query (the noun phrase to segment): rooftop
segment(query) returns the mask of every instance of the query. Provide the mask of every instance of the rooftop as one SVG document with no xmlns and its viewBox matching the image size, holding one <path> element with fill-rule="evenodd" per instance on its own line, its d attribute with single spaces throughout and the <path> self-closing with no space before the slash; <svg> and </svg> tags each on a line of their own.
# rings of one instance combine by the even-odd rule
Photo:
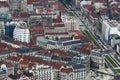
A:
<svg viewBox="0 0 120 80">
<path fill-rule="evenodd" d="M 5 64 L 7 68 L 12 67 L 14 67 L 12 63 L 10 62 L 0 61 L 0 66 L 3 64 Z"/>
<path fill-rule="evenodd" d="M 92 52 L 89 54 L 101 57 L 102 56 L 106 53 L 105 52 L 99 49 L 95 49 L 90 51 Z"/>
<path fill-rule="evenodd" d="M 39 52 L 40 54 L 44 54 L 47 55 L 45 54 L 52 55 L 65 56 L 68 56 L 68 53 L 64 51 L 57 49 L 48 49 L 46 50 L 40 50 Z"/>
<path fill-rule="evenodd" d="M 39 31 L 44 30 L 43 26 L 33 26 L 35 27 L 30 27 L 30 31 Z"/>
<path fill-rule="evenodd" d="M 71 66 L 74 68 L 72 69 L 81 69 L 85 68 L 85 66 L 81 64 L 75 64 Z"/>
<path fill-rule="evenodd" d="M 56 69 L 60 69 L 62 65 L 63 66 L 64 66 L 65 68 L 66 64 L 62 62 L 55 62 L 43 60 L 41 58 L 27 55 L 23 55 L 23 56 L 18 54 L 16 55 L 7 57 L 7 60 L 9 60 L 18 62 L 22 61 L 22 64 L 26 65 L 26 67 L 27 65 L 29 69 L 30 68 L 36 63 L 47 65 L 48 65 Z"/>
<path fill-rule="evenodd" d="M 6 1 L 0 1 L 0 7 L 8 7 L 8 2 Z"/>
<path fill-rule="evenodd" d="M 61 70 L 61 72 L 69 74 L 70 72 L 74 72 L 73 71 L 72 67 L 62 67 Z"/>
<path fill-rule="evenodd" d="M 107 17 L 108 12 L 107 7 L 107 0 L 93 0 L 91 3 L 93 4 L 89 4 L 87 0 L 85 4 L 84 3 L 84 8 L 89 11 L 87 12 L 90 13 L 91 17 L 96 18 L 98 18 L 100 15 L 99 11 L 100 12 L 102 13 L 100 14 L 105 14 Z M 118 1 L 116 0 L 117 1 L 113 0 L 111 1 L 109 1 L 111 9 L 111 13 L 114 19 L 115 18 L 120 17 L 119 13 L 120 15 L 120 8 L 118 4 L 117 5 Z"/>
</svg>

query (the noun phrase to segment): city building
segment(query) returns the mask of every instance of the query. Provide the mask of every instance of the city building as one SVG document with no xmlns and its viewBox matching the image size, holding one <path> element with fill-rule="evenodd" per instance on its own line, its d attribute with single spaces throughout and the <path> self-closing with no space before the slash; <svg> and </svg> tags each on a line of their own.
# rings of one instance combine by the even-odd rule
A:
<svg viewBox="0 0 120 80">
<path fill-rule="evenodd" d="M 76 39 L 76 40 L 62 41 L 57 41 L 49 40 L 47 44 L 47 48 L 50 49 L 61 49 L 67 51 L 74 45 L 76 45 L 81 44 L 81 40 L 77 39 L 79 40 Z"/>
<path fill-rule="evenodd" d="M 106 41 L 114 48 L 116 44 L 120 42 L 119 36 L 120 38 L 120 32 L 119 28 L 120 24 L 116 21 L 115 20 L 111 20 L 107 19 L 108 20 L 103 20 L 102 27 L 102 34 L 101 34 Z"/>
<path fill-rule="evenodd" d="M 79 22 L 76 18 L 69 16 L 62 15 L 61 17 L 63 22 L 64 22 L 65 26 L 67 30 L 67 31 L 72 30 L 79 30 L 79 26 L 80 26 Z"/>
<path fill-rule="evenodd" d="M 86 74 L 88 74 L 90 70 L 90 57 L 88 56 L 75 56 L 72 58 L 72 62 L 77 63 L 83 65 L 84 65 L 86 72 Z"/>
<path fill-rule="evenodd" d="M 33 67 L 33 71 L 37 72 L 35 74 L 35 79 L 37 80 L 41 79 L 42 80 L 54 80 L 53 77 L 54 69 L 51 69 L 53 68 L 48 65 L 40 64 L 42 65 L 37 65 Z M 34 70 L 34 68 L 35 68 L 35 69 Z"/>
<path fill-rule="evenodd" d="M 16 23 L 14 22 L 7 22 L 5 25 L 5 35 L 10 37 L 13 38 L 13 32 L 16 26 Z"/>
<path fill-rule="evenodd" d="M 71 67 L 61 67 L 60 72 L 61 70 L 60 75 L 60 80 L 74 80 L 74 79 L 73 76 L 74 78 L 73 73 L 73 68 Z M 79 79 L 79 78 L 78 77 L 78 79 Z"/>
<path fill-rule="evenodd" d="M 61 67 L 61 71 L 60 69 L 61 73 L 60 71 L 60 77 L 61 79 L 59 80 L 77 80 L 75 79 L 82 80 L 86 80 L 85 76 L 83 75 L 86 75 L 85 69 L 84 66 L 83 66 L 79 64 L 77 65 L 72 65 L 72 67 Z M 77 71 L 77 72 L 76 73 L 76 71 Z M 77 75 L 77 76 L 76 77 L 76 75 Z"/>
<path fill-rule="evenodd" d="M 82 13 L 81 15 L 85 17 L 83 17 L 83 21 L 84 21 L 88 22 L 86 24 L 90 30 L 91 30 L 97 35 L 102 35 L 103 38 L 108 41 L 110 39 L 110 35 L 107 35 L 110 33 L 111 35 L 115 30 L 118 34 L 118 30 L 114 27 L 119 25 L 117 24 L 119 23 L 115 23 L 118 22 L 114 20 L 119 20 L 119 16 L 120 10 L 119 12 L 120 7 L 119 9 L 119 4 L 116 4 L 117 2 L 119 3 L 119 1 L 115 0 L 111 1 L 107 0 L 109 1 L 100 0 L 102 1 L 97 0 L 87 1 L 83 0 L 82 2 L 81 0 L 81 6 L 80 10 L 81 8 L 81 13 Z M 113 26 L 110 28 L 105 28 L 106 25 L 108 27 Z M 108 5 L 105 5 L 106 4 Z M 107 19 L 108 18 L 110 19 Z M 114 28 L 114 31 L 113 30 Z M 109 31 L 110 30 L 112 31 Z"/>
<path fill-rule="evenodd" d="M 8 14 L 9 13 L 9 9 L 8 2 L 7 0 L 1 0 L 0 3 L 0 14 Z"/>
<path fill-rule="evenodd" d="M 1 70 L 0 71 L 0 79 L 3 80 L 7 80 L 8 76 L 8 75 L 13 74 L 14 74 L 14 67 L 12 63 L 3 61 L 0 61 Z"/>
<path fill-rule="evenodd" d="M 13 37 L 14 39 L 22 42 L 26 42 L 29 43 L 30 41 L 30 32 L 28 28 L 26 23 L 24 22 L 18 22 L 16 25 L 16 26 L 13 33 Z"/>
<path fill-rule="evenodd" d="M 0 36 L 3 35 L 5 35 L 5 29 L 4 22 L 0 22 Z"/>
<path fill-rule="evenodd" d="M 44 27 L 42 26 L 32 26 L 31 28 L 30 26 L 30 31 L 31 37 L 36 36 L 44 36 Z"/>
<path fill-rule="evenodd" d="M 91 68 L 92 68 L 95 69 L 93 68 L 103 69 L 105 67 L 105 63 L 104 56 L 105 52 L 104 51 L 97 49 L 93 49 L 95 50 L 91 50 L 90 56 L 91 64 Z"/>
<path fill-rule="evenodd" d="M 11 80 L 88 80 L 92 80 L 92 78 L 98 79 L 98 77 L 102 77 L 100 79 L 104 80 L 103 78 L 107 76 L 112 76 L 111 79 L 112 80 L 113 75 L 118 80 L 120 79 L 118 75 L 109 73 L 106 72 L 110 72 L 109 68 L 112 69 L 110 65 L 104 64 L 107 63 L 107 58 L 105 61 L 104 58 L 105 58 L 104 54 L 109 53 L 113 56 L 111 56 L 111 60 L 117 60 L 115 53 L 114 55 L 114 50 L 103 41 L 104 40 L 110 44 L 115 49 L 118 54 L 120 53 L 120 25 L 114 20 L 107 19 L 106 16 L 110 16 L 108 13 L 106 0 L 74 0 L 69 4 L 67 4 L 65 0 L 60 0 L 65 2 L 68 8 L 65 8 L 64 5 L 59 2 L 59 0 L 5 0 L 8 2 L 2 1 L 4 2 L 0 1 L 0 20 L 4 22 L 0 22 L 0 35 L 4 35 L 0 37 L 0 66 L 5 65 L 6 70 L 1 67 L 0 74 L 0 80 L 8 80 L 5 78 L 9 78 Z M 111 7 L 113 17 L 118 19 L 120 11 L 118 4 L 116 4 L 115 0 L 111 0 L 110 9 Z M 119 70 L 119 61 L 114 61 L 118 67 L 113 68 L 118 74 L 117 69 Z M 102 48 L 105 47 L 105 50 L 97 49 L 100 45 Z M 90 31 L 87 36 L 87 31 L 85 34 L 85 30 Z M 97 75 L 100 71 L 101 76 Z M 13 20 L 9 22 L 9 18 Z M 106 50 L 109 47 L 110 50 Z M 75 4 L 70 4 L 73 2 Z M 75 16 L 72 16 L 72 12 L 73 14 Z M 3 9 L 3 14 L 2 12 Z M 115 54 L 115 59 L 114 57 Z"/>
<path fill-rule="evenodd" d="M 8 0 L 9 9 L 11 13 L 18 12 L 27 12 L 27 0 Z"/>
<path fill-rule="evenodd" d="M 0 41 L 0 61 L 3 60 L 5 60 L 6 57 L 10 55 L 15 51 L 15 47 L 11 47 L 13 46 L 7 44 L 2 41 Z"/>
<path fill-rule="evenodd" d="M 61 49 L 67 51 L 72 47 L 76 45 L 78 45 L 82 43 L 83 42 L 85 41 L 83 39 L 87 38 L 85 36 L 85 35 L 80 32 L 81 31 L 75 30 L 70 30 L 70 31 L 62 33 L 51 33 L 50 35 L 50 32 L 48 36 L 48 34 L 44 35 L 50 39 L 47 43 L 47 48 L 50 49 L 55 49 L 53 48 L 57 49 Z"/>
</svg>

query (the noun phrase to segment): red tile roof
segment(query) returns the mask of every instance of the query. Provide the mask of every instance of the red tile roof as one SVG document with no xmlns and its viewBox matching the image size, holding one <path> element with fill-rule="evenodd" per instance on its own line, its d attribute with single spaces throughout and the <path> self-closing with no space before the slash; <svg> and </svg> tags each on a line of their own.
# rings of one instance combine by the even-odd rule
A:
<svg viewBox="0 0 120 80">
<path fill-rule="evenodd" d="M 61 23 L 63 24 L 54 24 L 53 28 L 54 27 L 65 27 L 65 24 Z"/>
<path fill-rule="evenodd" d="M 44 30 L 43 26 L 37 26 L 33 27 L 30 27 L 30 31 L 39 31 Z"/>
<path fill-rule="evenodd" d="M 117 7 L 119 6 L 113 6 L 111 9 L 112 13 L 113 12 L 117 11 L 120 12 L 120 8 Z"/>
<path fill-rule="evenodd" d="M 66 7 L 60 6 L 56 9 L 59 10 L 64 13 L 68 11 L 64 8 Z"/>
<path fill-rule="evenodd" d="M 68 32 L 47 32 L 44 34 L 49 35 L 68 35 Z"/>
<path fill-rule="evenodd" d="M 16 61 L 21 63 L 22 64 L 26 65 L 31 68 L 33 65 L 37 63 L 38 64 L 42 64 L 50 66 L 56 69 L 60 69 L 62 66 L 66 67 L 66 64 L 62 62 L 55 62 L 43 60 L 41 58 L 27 55 L 25 55 L 22 57 L 22 61 L 20 55 L 17 56 L 15 57 L 16 56 L 11 56 L 7 57 L 7 60 Z M 20 62 L 21 61 L 23 62 Z M 28 63 L 29 63 L 29 64 L 28 65 Z"/>
<path fill-rule="evenodd" d="M 22 12 L 24 13 L 13 13 L 12 16 L 14 18 L 26 18 L 30 17 L 30 14 L 26 12 Z"/>
<path fill-rule="evenodd" d="M 38 2 L 42 2 L 40 3 L 47 2 L 48 2 L 48 0 L 27 0 L 27 4 L 32 4 Z"/>
<path fill-rule="evenodd" d="M 91 17 L 96 18 L 100 17 L 100 14 L 96 13 L 92 12 L 94 13 L 91 13 Z"/>
<path fill-rule="evenodd" d="M 26 42 L 23 42 L 15 40 L 14 42 L 13 40 L 13 44 L 19 45 L 23 45 L 27 47 L 32 48 L 36 45 L 35 44 L 31 44 Z"/>
<path fill-rule="evenodd" d="M 52 4 L 54 5 L 58 5 L 60 3 L 57 1 L 53 1 Z"/>
<path fill-rule="evenodd" d="M 16 56 L 8 56 L 7 59 L 8 60 L 19 62 L 20 58 L 21 59 L 19 55 L 14 55 Z"/>
<path fill-rule="evenodd" d="M 74 36 L 75 39 L 78 39 L 85 38 L 87 37 L 78 30 L 69 30 L 70 33 L 73 32 L 77 34 L 77 35 Z"/>
<path fill-rule="evenodd" d="M 0 53 L 2 53 L 10 51 L 12 52 L 15 51 L 16 48 L 15 48 L 10 45 L 5 44 L 7 43 L 1 43 L 0 41 Z"/>
<path fill-rule="evenodd" d="M 22 60 L 18 63 L 24 65 L 28 65 L 29 63 L 29 61 Z"/>
<path fill-rule="evenodd" d="M 92 18 L 97 18 L 101 15 L 99 13 L 95 13 L 94 10 L 94 6 L 92 5 L 85 5 L 85 9 L 87 9 L 90 14 L 88 15 L 91 15 Z M 111 7 L 111 11 L 114 17 L 114 14 L 117 14 L 115 13 L 120 14 L 120 7 L 119 9 L 117 4 L 111 4 L 110 7 Z M 99 3 L 97 2 L 102 3 L 104 3 L 102 4 L 106 7 L 108 6 L 106 4 L 107 0 L 93 0 L 93 3 Z M 102 10 L 101 8 L 101 12 L 107 14 L 108 10 L 107 12 L 107 8 L 103 8 Z M 111 0 L 110 3 L 111 3 L 115 0 Z M 117 3 L 117 0 L 116 1 Z"/>
<path fill-rule="evenodd" d="M 46 7 L 46 10 L 49 12 L 53 12 L 55 10 L 51 7 Z"/>
<path fill-rule="evenodd" d="M 42 54 L 46 54 L 51 55 L 56 54 L 60 56 L 68 56 L 68 53 L 64 51 L 57 49 L 49 49 L 47 50 L 41 50 L 39 51 L 41 55 Z"/>
<path fill-rule="evenodd" d="M 91 5 L 85 5 L 85 8 L 89 11 L 91 12 L 93 10 L 93 6 Z"/>
<path fill-rule="evenodd" d="M 69 74 L 71 72 L 73 72 L 73 69 L 69 67 L 68 68 L 66 67 L 62 68 L 61 67 L 61 72 Z"/>
<path fill-rule="evenodd" d="M 56 19 L 51 20 L 54 22 L 52 23 L 61 23 L 62 21 L 61 17 L 60 19 L 58 18 Z"/>
<path fill-rule="evenodd" d="M 96 47 L 94 43 L 90 42 L 86 43 L 84 45 L 80 50 L 80 52 L 88 55 L 89 54 L 90 54 L 91 49 L 95 49 Z"/>
<path fill-rule="evenodd" d="M 38 8 L 38 13 L 39 11 L 41 15 L 44 11 L 44 8 L 40 8 L 39 10 Z"/>
<path fill-rule="evenodd" d="M 0 61 L 0 66 L 3 64 L 5 64 L 7 68 L 12 67 L 14 67 L 12 63 L 10 62 Z"/>
</svg>

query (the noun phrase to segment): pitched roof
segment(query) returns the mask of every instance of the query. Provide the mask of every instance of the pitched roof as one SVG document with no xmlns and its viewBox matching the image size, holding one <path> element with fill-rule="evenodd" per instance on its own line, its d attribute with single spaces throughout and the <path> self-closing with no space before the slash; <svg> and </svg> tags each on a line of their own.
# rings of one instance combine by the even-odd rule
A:
<svg viewBox="0 0 120 80">
<path fill-rule="evenodd" d="M 39 31 L 44 30 L 43 26 L 33 26 L 35 27 L 30 27 L 30 31 Z"/>
<path fill-rule="evenodd" d="M 58 18 L 56 19 L 52 19 L 53 23 L 61 23 L 62 21 L 61 17 L 60 19 Z"/>
<path fill-rule="evenodd" d="M 32 4 L 38 2 L 42 2 L 40 3 L 47 2 L 48 2 L 48 0 L 27 0 L 27 4 Z"/>
<path fill-rule="evenodd" d="M 0 41 L 0 53 L 8 52 L 9 51 L 13 51 L 11 52 L 15 51 L 16 48 L 12 47 L 12 46 L 5 43 L 1 43 Z"/>
<path fill-rule="evenodd" d="M 26 12 L 21 13 L 17 12 L 18 13 L 13 13 L 12 16 L 14 18 L 26 18 L 30 17 L 30 14 Z"/>
<path fill-rule="evenodd" d="M 86 38 L 86 36 L 78 30 L 69 30 L 70 33 L 73 32 L 77 34 L 77 35 L 74 36 L 75 40 L 76 39 Z"/>
<path fill-rule="evenodd" d="M 22 64 L 26 65 L 30 68 L 36 63 L 41 64 L 48 65 L 56 69 L 60 69 L 62 66 L 66 67 L 66 63 L 60 62 L 55 62 L 43 60 L 41 58 L 27 55 L 25 55 L 22 57 L 22 61 L 21 59 L 21 56 L 19 55 L 15 56 L 11 56 L 7 57 L 8 60 L 20 62 Z"/>
<path fill-rule="evenodd" d="M 80 69 L 85 68 L 85 66 L 81 64 L 75 64 L 71 66 L 74 68 L 72 69 Z"/>
<path fill-rule="evenodd" d="M 54 24 L 53 28 L 54 27 L 65 27 L 65 24 L 61 23 L 63 24 Z"/>
<path fill-rule="evenodd" d="M 68 35 L 68 32 L 47 32 L 44 34 L 49 35 Z"/>
<path fill-rule="evenodd" d="M 12 63 L 10 62 L 0 61 L 0 66 L 3 64 L 7 65 L 5 66 L 9 68 L 10 67 L 14 67 Z"/>
<path fill-rule="evenodd" d="M 38 51 L 41 53 L 39 54 L 43 54 L 54 55 L 52 54 L 56 55 L 54 54 L 61 56 L 68 56 L 68 53 L 64 51 L 57 49 L 48 49 L 46 50 L 42 50 Z"/>
<path fill-rule="evenodd" d="M 74 71 L 73 70 L 71 67 L 66 68 L 68 67 L 63 67 L 62 69 L 61 67 L 61 72 L 69 74 L 69 73 Z"/>
</svg>

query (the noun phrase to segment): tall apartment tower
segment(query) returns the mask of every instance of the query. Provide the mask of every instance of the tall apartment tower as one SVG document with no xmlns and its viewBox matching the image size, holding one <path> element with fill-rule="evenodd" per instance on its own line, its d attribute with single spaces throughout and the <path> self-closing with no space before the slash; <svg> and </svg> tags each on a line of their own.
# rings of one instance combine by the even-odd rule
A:
<svg viewBox="0 0 120 80">
<path fill-rule="evenodd" d="M 19 22 L 18 22 L 16 27 L 15 28 L 13 33 L 13 37 L 14 39 L 22 42 L 26 42 L 29 43 L 30 41 L 30 32 L 26 23 L 21 21 Z"/>
</svg>

